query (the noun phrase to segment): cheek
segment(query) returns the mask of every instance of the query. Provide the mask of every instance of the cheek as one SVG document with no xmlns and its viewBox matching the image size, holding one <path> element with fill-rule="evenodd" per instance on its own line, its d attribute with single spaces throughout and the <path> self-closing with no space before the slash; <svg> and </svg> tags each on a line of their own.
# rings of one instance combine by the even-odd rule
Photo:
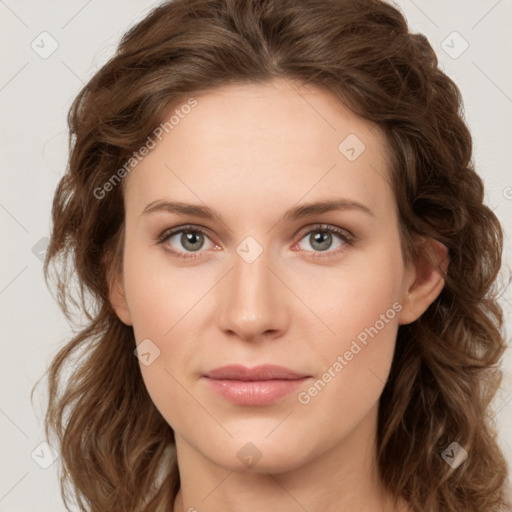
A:
<svg viewBox="0 0 512 512">
<path fill-rule="evenodd" d="M 143 379 L 153 402 L 170 424 L 174 425 L 174 419 L 194 406 L 185 388 L 189 385 L 184 377 L 187 369 L 192 368 L 198 349 L 196 342 L 201 336 L 197 331 L 200 320 L 205 314 L 205 303 L 202 299 L 215 282 L 210 271 L 189 270 L 172 266 L 166 258 L 154 251 L 142 251 L 127 239 L 124 260 L 124 285 L 135 337 L 137 344 L 150 340 L 151 363 L 147 365 L 141 361 L 140 366 Z"/>
<path fill-rule="evenodd" d="M 189 328 L 194 304 L 198 301 L 197 292 L 193 293 L 190 284 L 180 277 L 179 271 L 172 273 L 164 271 L 141 254 L 134 251 L 125 258 L 125 288 L 136 341 L 139 346 L 149 347 L 150 358 L 145 363 L 142 357 L 139 363 L 143 380 L 153 403 L 171 427 L 175 428 L 176 422 L 183 416 L 191 414 L 192 403 L 185 389 L 187 384 L 183 378 L 184 369 L 189 367 L 194 353 L 193 347 L 186 341 L 190 336 Z"/>
<path fill-rule="evenodd" d="M 343 262 L 326 277 L 325 270 L 316 270 L 318 275 L 311 277 L 312 271 L 297 273 L 303 276 L 296 288 L 302 296 L 307 297 L 307 305 L 317 314 L 314 320 L 312 314 L 307 317 L 314 321 L 321 319 L 326 327 L 326 338 L 333 341 L 327 345 L 337 349 L 342 349 L 362 332 L 363 342 L 365 329 L 377 325 L 377 329 L 382 332 L 385 338 L 389 338 L 394 342 L 393 332 L 398 324 L 398 313 L 401 308 L 403 274 L 404 270 L 398 246 L 381 244 L 371 251 L 362 251 Z"/>
<path fill-rule="evenodd" d="M 208 276 L 203 273 L 204 278 L 200 277 L 199 272 L 173 266 L 162 253 L 159 248 L 151 248 L 150 251 L 131 247 L 127 241 L 124 264 L 124 281 L 127 300 L 136 340 L 153 337 L 157 340 L 165 340 L 171 336 L 176 326 L 196 308 L 200 308 L 199 302 L 202 296 L 208 289 Z"/>
<path fill-rule="evenodd" d="M 349 411 L 339 428 L 347 428 L 351 419 L 356 422 L 378 401 L 388 377 L 393 357 L 398 327 L 398 316 L 401 309 L 401 285 L 403 270 L 400 254 L 391 248 L 387 253 L 382 252 L 350 266 L 340 270 L 338 278 L 325 285 L 321 296 L 318 290 L 309 295 L 310 301 L 314 300 L 322 319 L 332 332 L 325 335 L 322 343 L 316 343 L 311 347 L 317 360 L 321 362 L 319 380 L 303 397 L 303 404 L 310 400 L 323 409 Z"/>
</svg>

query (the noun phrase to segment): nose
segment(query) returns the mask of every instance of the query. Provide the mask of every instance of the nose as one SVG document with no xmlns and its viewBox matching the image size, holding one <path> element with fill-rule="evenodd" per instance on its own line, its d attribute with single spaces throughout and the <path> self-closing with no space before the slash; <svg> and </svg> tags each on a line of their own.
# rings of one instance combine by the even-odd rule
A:
<svg viewBox="0 0 512 512">
<path fill-rule="evenodd" d="M 255 340 L 272 338 L 277 338 L 287 330 L 290 318 L 286 293 L 290 293 L 278 276 L 278 272 L 269 266 L 265 251 L 254 261 L 250 264 L 236 254 L 234 258 L 234 267 L 229 273 L 219 289 L 218 303 L 220 307 L 218 318 L 218 324 L 220 329 L 231 336 L 235 335 L 244 340 Z"/>
</svg>

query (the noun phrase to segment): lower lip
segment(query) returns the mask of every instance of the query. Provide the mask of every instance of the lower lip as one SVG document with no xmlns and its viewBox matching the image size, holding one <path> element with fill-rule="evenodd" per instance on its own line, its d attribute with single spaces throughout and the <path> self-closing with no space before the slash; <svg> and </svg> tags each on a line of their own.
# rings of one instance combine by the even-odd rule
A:
<svg viewBox="0 0 512 512">
<path fill-rule="evenodd" d="M 287 380 L 288 379 L 278 380 L 244 381 L 236 380 L 226 380 L 207 378 L 208 383 L 213 390 L 228 400 L 236 404 L 251 406 L 266 405 L 272 403 L 294 391 L 308 380 L 307 376 L 306 378 Z"/>
</svg>

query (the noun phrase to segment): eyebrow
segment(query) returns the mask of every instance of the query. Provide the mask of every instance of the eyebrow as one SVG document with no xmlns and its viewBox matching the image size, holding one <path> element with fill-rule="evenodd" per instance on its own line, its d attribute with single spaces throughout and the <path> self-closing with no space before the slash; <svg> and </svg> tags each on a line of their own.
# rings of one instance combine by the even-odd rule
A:
<svg viewBox="0 0 512 512">
<path fill-rule="evenodd" d="M 353 210 L 360 211 L 375 218 L 375 214 L 366 206 L 356 201 L 340 198 L 336 198 L 304 204 L 292 207 L 284 213 L 279 222 L 287 220 L 295 220 L 310 216 L 316 215 L 333 211 L 348 211 Z M 167 212 L 179 214 L 190 215 L 206 219 L 214 219 L 224 224 L 224 222 L 221 215 L 215 210 L 207 206 L 195 205 L 177 201 L 157 200 L 146 205 L 141 215 L 157 212 Z"/>
</svg>

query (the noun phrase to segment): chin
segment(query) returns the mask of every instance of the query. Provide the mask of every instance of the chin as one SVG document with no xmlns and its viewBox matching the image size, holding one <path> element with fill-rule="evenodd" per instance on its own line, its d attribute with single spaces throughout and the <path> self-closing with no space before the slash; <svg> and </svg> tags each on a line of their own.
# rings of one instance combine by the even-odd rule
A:
<svg viewBox="0 0 512 512">
<path fill-rule="evenodd" d="M 225 469 L 239 473 L 271 473 L 275 474 L 290 471 L 299 467 L 306 462 L 307 454 L 301 443 L 300 439 L 289 438 L 285 441 L 281 438 L 270 439 L 264 437 L 268 434 L 268 430 L 264 435 L 259 436 L 255 435 L 251 436 L 246 435 L 232 439 L 224 445 L 223 449 L 211 454 L 208 458 Z"/>
</svg>

